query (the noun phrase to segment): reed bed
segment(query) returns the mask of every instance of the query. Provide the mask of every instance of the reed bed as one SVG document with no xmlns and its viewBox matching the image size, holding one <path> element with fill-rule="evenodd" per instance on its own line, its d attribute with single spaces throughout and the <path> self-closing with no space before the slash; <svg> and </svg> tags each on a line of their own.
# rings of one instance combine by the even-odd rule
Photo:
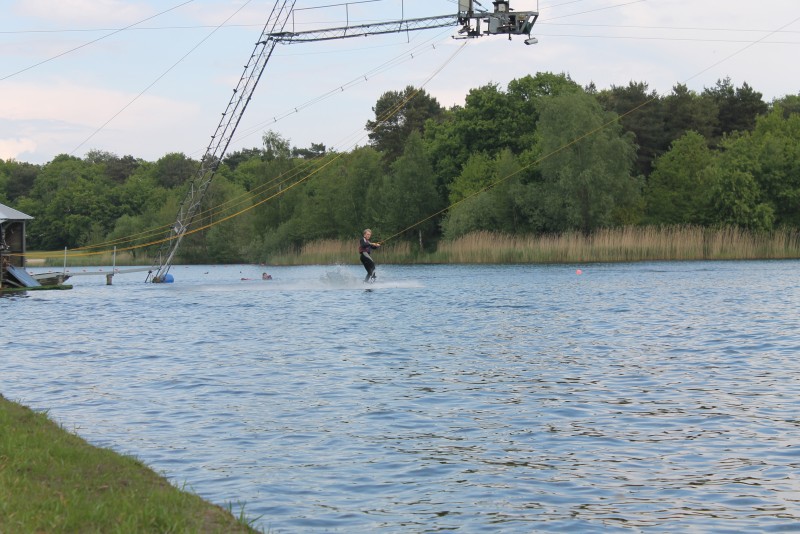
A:
<svg viewBox="0 0 800 534">
<path fill-rule="evenodd" d="M 317 265 L 348 264 L 359 263 L 357 248 L 358 240 L 319 240 L 304 245 L 297 250 L 271 256 L 267 262 L 273 265 Z M 412 252 L 410 244 L 406 242 L 395 242 L 374 253 L 375 259 L 382 263 L 411 263 L 416 256 Z"/>
<path fill-rule="evenodd" d="M 717 260 L 791 259 L 800 258 L 800 232 L 793 229 L 784 229 L 768 233 L 757 233 L 733 227 L 713 229 L 690 226 L 667 227 L 628 227 L 600 230 L 590 235 L 574 232 L 556 235 L 516 236 L 490 232 L 475 232 L 453 240 L 442 241 L 433 253 L 417 253 L 408 242 L 391 242 L 374 255 L 379 263 L 394 264 L 428 263 L 457 264 L 570 263 Z M 324 240 L 307 244 L 297 251 L 274 256 L 269 262 L 276 265 L 330 264 L 349 264 L 358 263 L 354 240 Z"/>
<path fill-rule="evenodd" d="M 531 236 L 517 236 L 484 231 L 472 233 L 453 240 L 442 240 L 435 251 L 422 253 L 408 241 L 391 241 L 374 254 L 375 259 L 382 264 L 456 264 L 573 263 L 659 261 L 786 259 L 800 258 L 800 230 L 786 228 L 767 233 L 757 233 L 733 227 L 715 229 L 692 226 L 673 226 L 669 227 L 627 227 L 599 230 L 589 235 L 576 232 Z M 326 239 L 308 243 L 298 248 L 270 256 L 266 262 L 272 265 L 313 265 L 358 264 L 357 240 Z M 117 253 L 87 254 L 76 251 L 67 253 L 67 267 L 123 265 L 149 265 L 152 260 L 145 255 L 134 256 L 129 250 Z M 27 257 L 30 266 L 43 265 L 54 268 L 64 266 L 64 255 L 30 252 Z"/>
<path fill-rule="evenodd" d="M 785 229 L 765 234 L 734 228 L 711 229 L 699 227 L 627 227 L 615 229 L 603 229 L 589 235 L 578 233 L 521 237 L 485 232 L 476 232 L 451 241 L 442 242 L 435 253 L 431 254 L 431 259 L 443 263 L 570 263 L 658 261 L 783 259 L 800 257 L 800 235 L 797 230 Z"/>
</svg>

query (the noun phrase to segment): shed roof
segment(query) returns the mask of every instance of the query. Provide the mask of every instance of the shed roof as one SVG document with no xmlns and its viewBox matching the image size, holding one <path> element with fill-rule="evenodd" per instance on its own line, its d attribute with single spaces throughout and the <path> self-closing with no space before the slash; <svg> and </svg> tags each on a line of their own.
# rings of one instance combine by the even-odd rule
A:
<svg viewBox="0 0 800 534">
<path fill-rule="evenodd" d="M 3 204 L 0 204 L 0 221 L 13 220 L 32 220 L 33 217 L 7 206 Z"/>
</svg>

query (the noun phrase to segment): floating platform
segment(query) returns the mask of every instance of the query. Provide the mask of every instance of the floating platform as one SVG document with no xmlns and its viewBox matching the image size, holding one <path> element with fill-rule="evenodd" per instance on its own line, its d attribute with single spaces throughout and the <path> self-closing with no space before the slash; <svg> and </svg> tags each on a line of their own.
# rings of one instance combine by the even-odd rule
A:
<svg viewBox="0 0 800 534">
<path fill-rule="evenodd" d="M 47 285 L 49 286 L 42 285 L 31 287 L 4 287 L 0 288 L 0 295 L 18 293 L 30 291 L 57 290 L 69 290 L 74 287 L 71 285 L 60 284 L 62 285 Z"/>
<path fill-rule="evenodd" d="M 54 279 L 49 277 L 42 279 L 43 284 L 22 268 L 11 265 L 6 265 L 4 274 L 0 272 L 2 284 L 0 287 L 0 294 L 13 293 L 36 290 L 57 290 L 72 289 L 72 285 L 67 285 L 63 284 L 64 278 L 58 278 Z"/>
<path fill-rule="evenodd" d="M 71 275 L 65 273 L 53 272 L 47 272 L 45 273 L 35 273 L 31 275 L 37 282 L 44 286 L 63 285 L 65 281 L 71 277 Z"/>
</svg>

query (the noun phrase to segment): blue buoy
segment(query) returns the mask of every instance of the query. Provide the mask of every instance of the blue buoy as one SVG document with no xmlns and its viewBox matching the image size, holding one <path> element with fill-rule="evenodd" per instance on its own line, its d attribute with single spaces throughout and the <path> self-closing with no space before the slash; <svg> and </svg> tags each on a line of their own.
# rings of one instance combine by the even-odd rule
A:
<svg viewBox="0 0 800 534">
<path fill-rule="evenodd" d="M 174 278 L 172 274 L 167 273 L 163 278 L 163 283 L 172 283 L 174 282 Z"/>
</svg>

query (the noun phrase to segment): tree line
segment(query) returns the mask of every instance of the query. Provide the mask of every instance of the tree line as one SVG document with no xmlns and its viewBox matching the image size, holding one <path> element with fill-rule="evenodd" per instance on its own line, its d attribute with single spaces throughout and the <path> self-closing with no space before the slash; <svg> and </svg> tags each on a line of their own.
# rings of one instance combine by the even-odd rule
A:
<svg viewBox="0 0 800 534">
<path fill-rule="evenodd" d="M 274 130 L 264 133 L 262 146 L 233 152 L 224 158 L 204 200 L 205 208 L 194 226 L 204 228 L 186 238 L 179 252 L 181 262 L 268 261 L 269 256 L 319 239 L 355 239 L 369 225 L 379 238 L 394 237 L 408 241 L 420 250 L 432 250 L 439 241 L 478 231 L 531 235 L 578 231 L 588 234 L 603 228 L 642 225 L 734 226 L 762 232 L 800 225 L 800 94 L 769 101 L 746 83 L 737 88 L 727 78 L 698 93 L 678 83 L 669 94 L 660 95 L 641 81 L 599 90 L 593 85 L 582 87 L 565 74 L 539 73 L 511 81 L 505 89 L 493 83 L 470 90 L 463 105 L 444 108 L 424 90 L 412 87 L 383 94 L 373 106 L 375 118 L 367 123 L 368 144 L 339 153 L 320 143 L 298 149 Z M 43 165 L 0 159 L 0 201 L 36 218 L 28 226 L 28 247 L 37 251 L 112 245 L 133 249 L 153 242 L 174 219 L 180 203 L 200 164 L 182 153 L 168 153 L 155 162 L 93 150 L 81 158 L 62 154 Z"/>
</svg>

